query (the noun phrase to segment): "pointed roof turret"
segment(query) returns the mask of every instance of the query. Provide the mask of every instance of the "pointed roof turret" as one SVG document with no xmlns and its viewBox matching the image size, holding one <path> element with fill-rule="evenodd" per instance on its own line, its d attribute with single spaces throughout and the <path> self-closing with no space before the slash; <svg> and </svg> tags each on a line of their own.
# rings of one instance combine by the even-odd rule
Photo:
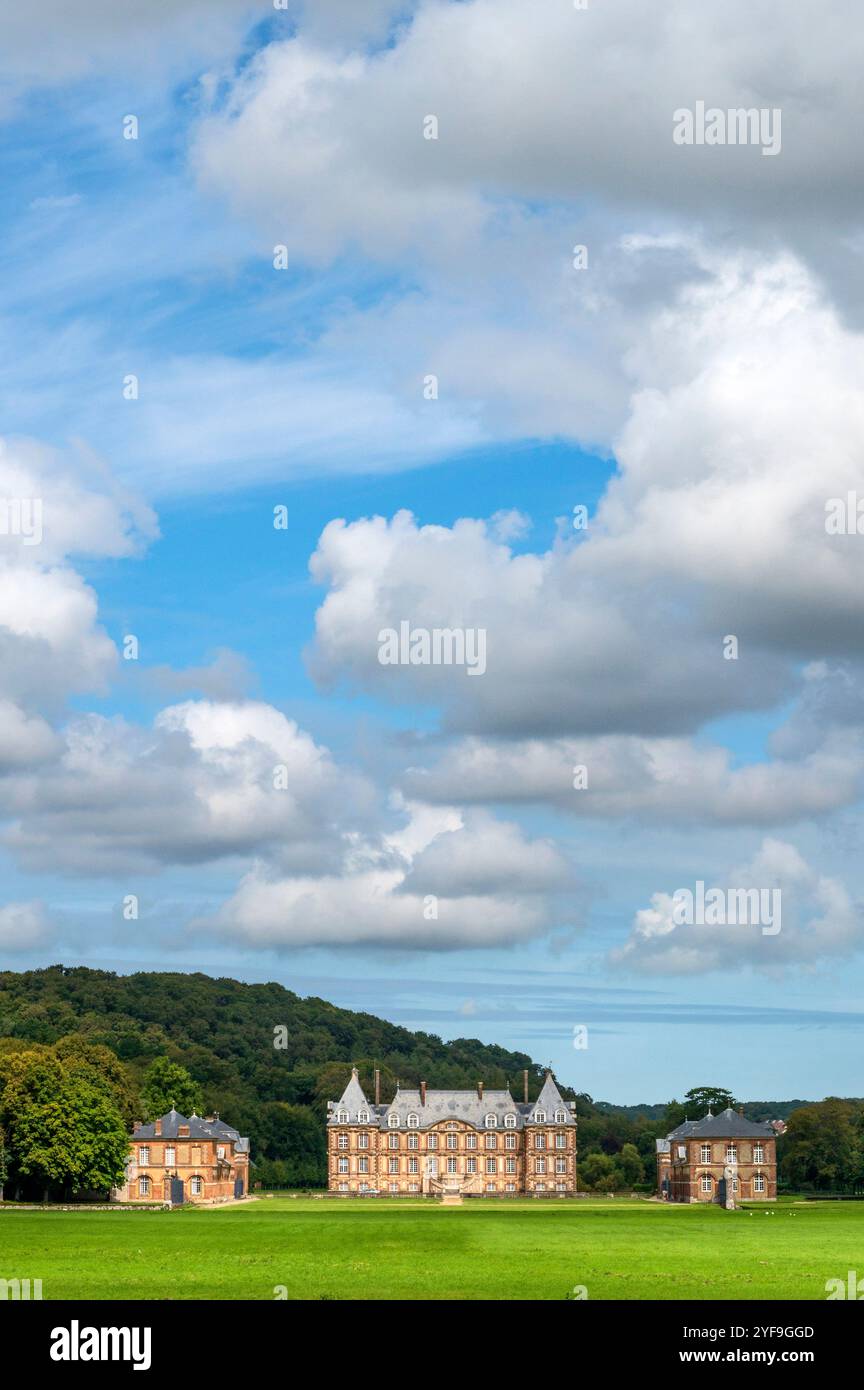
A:
<svg viewBox="0 0 864 1390">
<path fill-rule="evenodd" d="M 571 1107 L 562 1097 L 553 1077 L 551 1068 L 546 1073 L 543 1086 L 537 1099 L 532 1106 L 527 1107 L 529 1111 L 528 1118 L 529 1122 L 533 1122 L 538 1113 L 545 1115 L 548 1122 L 553 1122 L 556 1113 L 566 1116 L 565 1122 L 573 1122 L 573 1115 Z"/>
<path fill-rule="evenodd" d="M 337 1112 L 347 1112 L 351 1120 L 356 1120 L 357 1116 L 360 1111 L 368 1112 L 370 1107 L 359 1081 L 358 1069 L 353 1065 L 350 1079 L 336 1107 Z"/>
</svg>

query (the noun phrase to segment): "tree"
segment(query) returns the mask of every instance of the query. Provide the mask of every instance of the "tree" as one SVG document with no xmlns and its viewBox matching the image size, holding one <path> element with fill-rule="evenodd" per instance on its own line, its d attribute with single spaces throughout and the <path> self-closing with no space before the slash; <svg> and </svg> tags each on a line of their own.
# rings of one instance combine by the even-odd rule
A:
<svg viewBox="0 0 864 1390">
<path fill-rule="evenodd" d="M 631 1143 L 625 1143 L 615 1161 L 616 1166 L 620 1171 L 624 1181 L 624 1185 L 631 1188 L 645 1180 L 644 1164 L 637 1148 Z"/>
<path fill-rule="evenodd" d="M 709 1109 L 716 1115 L 728 1108 L 736 1108 L 736 1102 L 731 1092 L 721 1088 L 703 1086 L 693 1088 L 685 1093 L 684 1099 L 687 1112 L 690 1118 L 702 1118 Z"/>
<path fill-rule="evenodd" d="M 0 1102 L 0 1121 L 8 1137 L 10 1167 L 16 1176 L 45 1194 L 57 1191 L 64 1196 L 93 1190 L 105 1192 L 122 1182 L 128 1153 L 127 1131 L 117 1105 L 104 1086 L 97 1084 L 79 1069 L 67 1067 L 57 1056 L 34 1052 L 15 1055 L 12 1068 L 7 1067 Z"/>
<path fill-rule="evenodd" d="M 824 1190 L 852 1188 L 860 1178 L 862 1163 L 860 1105 L 830 1097 L 824 1101 L 797 1108 L 789 1117 L 786 1131 L 781 1140 L 781 1171 L 784 1182 L 794 1187 L 813 1187 Z"/>
<path fill-rule="evenodd" d="M 4 1191 L 5 1185 L 8 1175 L 8 1162 L 5 1135 L 4 1131 L 0 1127 L 0 1203 L 4 1198 Z"/>
<path fill-rule="evenodd" d="M 141 1107 L 145 1118 L 149 1120 L 157 1118 L 166 1113 L 173 1107 L 182 1114 L 201 1113 L 204 1107 L 201 1088 L 185 1068 L 166 1057 L 159 1057 L 154 1060 L 145 1073 L 140 1093 Z"/>
</svg>

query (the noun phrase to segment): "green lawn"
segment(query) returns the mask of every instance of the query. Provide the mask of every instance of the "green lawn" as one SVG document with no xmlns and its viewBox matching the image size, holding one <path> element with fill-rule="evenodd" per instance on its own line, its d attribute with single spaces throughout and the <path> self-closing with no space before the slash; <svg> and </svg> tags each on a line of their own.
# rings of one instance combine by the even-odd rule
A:
<svg viewBox="0 0 864 1390">
<path fill-rule="evenodd" d="M 42 1278 L 44 1299 L 273 1299 L 275 1285 L 286 1286 L 288 1299 L 566 1299 L 575 1285 L 586 1286 L 589 1299 L 825 1299 L 825 1281 L 864 1268 L 864 1203 L 779 1204 L 728 1213 L 716 1207 L 672 1207 L 627 1200 L 479 1201 L 452 1208 L 410 1201 L 340 1201 L 279 1197 L 226 1208 L 164 1212 L 78 1212 L 0 1211 L 0 1278 Z"/>
</svg>

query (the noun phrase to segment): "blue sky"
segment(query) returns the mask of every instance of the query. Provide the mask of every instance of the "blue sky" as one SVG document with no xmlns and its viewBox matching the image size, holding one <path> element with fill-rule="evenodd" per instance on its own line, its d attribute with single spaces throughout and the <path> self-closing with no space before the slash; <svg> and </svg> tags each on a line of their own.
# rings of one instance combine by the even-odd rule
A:
<svg viewBox="0 0 864 1390">
<path fill-rule="evenodd" d="M 860 714 L 861 537 L 825 534 L 825 501 L 858 485 L 861 399 L 860 213 L 844 131 L 859 100 L 854 72 L 818 97 L 808 125 L 787 48 L 801 41 L 792 15 L 772 38 L 758 77 L 751 68 L 754 17 L 736 0 L 737 36 L 718 52 L 712 18 L 686 46 L 674 24 L 651 36 L 664 60 L 644 73 L 645 16 L 628 0 L 589 16 L 540 0 L 530 26 L 515 0 L 360 0 L 289 9 L 224 0 L 203 26 L 197 0 L 176 0 L 152 16 L 87 0 L 80 35 L 57 24 L 46 49 L 24 21 L 9 30 L 0 75 L 3 411 L 0 499 L 39 497 L 46 521 L 40 545 L 0 533 L 0 959 L 5 969 L 67 961 L 115 968 L 200 970 L 283 984 L 445 1036 L 480 1036 L 552 1061 L 561 1080 L 609 1101 L 658 1101 L 708 1082 L 753 1098 L 856 1094 L 862 942 L 858 853 L 864 745 Z M 683 150 L 670 140 L 673 109 L 727 99 L 784 107 L 784 151 L 769 161 L 756 149 Z M 380 665 L 377 633 L 400 622 L 488 631 L 487 673 Z M 781 889 L 783 931 L 675 924 L 669 895 L 700 880 L 728 889 Z M 810 60 L 834 71 L 842 57 L 820 38 Z M 609 94 L 612 53 L 630 103 Z M 574 765 L 588 767 L 588 790 L 573 789 Z M 576 1026 L 588 1025 L 588 1049 L 573 1049 Z M 821 183 L 830 156 L 834 204 Z"/>
</svg>

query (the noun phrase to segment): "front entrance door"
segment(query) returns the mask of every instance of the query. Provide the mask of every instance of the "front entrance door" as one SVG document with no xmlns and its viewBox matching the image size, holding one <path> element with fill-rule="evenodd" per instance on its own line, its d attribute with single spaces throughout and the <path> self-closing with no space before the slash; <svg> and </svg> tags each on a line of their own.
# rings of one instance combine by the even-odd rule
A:
<svg viewBox="0 0 864 1390">
<path fill-rule="evenodd" d="M 172 1177 L 171 1182 L 171 1201 L 172 1205 L 180 1205 L 185 1202 L 184 1181 L 178 1177 Z"/>
</svg>

